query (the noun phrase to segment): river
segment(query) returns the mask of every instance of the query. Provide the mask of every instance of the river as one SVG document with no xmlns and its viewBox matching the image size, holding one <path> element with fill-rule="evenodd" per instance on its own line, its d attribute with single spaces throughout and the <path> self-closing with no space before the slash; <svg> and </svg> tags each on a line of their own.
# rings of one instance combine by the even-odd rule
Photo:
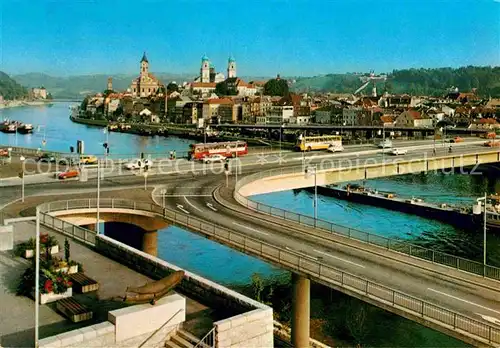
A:
<svg viewBox="0 0 500 348">
<path fill-rule="evenodd" d="M 343 225 L 388 236 L 403 238 L 428 246 L 473 259 L 480 259 L 482 252 L 482 237 L 479 231 L 464 231 L 439 222 L 411 215 L 344 201 L 329 197 L 320 197 L 319 217 Z M 272 277 L 285 272 L 266 263 L 174 226 L 170 226 L 158 233 L 158 257 L 223 284 L 231 286 L 249 283 L 252 273 L 259 273 L 266 277 Z M 10 119 L 42 126 L 40 130 L 31 135 L 0 134 L 0 145 L 24 146 L 40 148 L 45 135 L 46 149 L 65 152 L 80 139 L 85 141 L 86 153 L 102 153 L 102 143 L 107 139 L 101 128 L 72 123 L 69 119 L 69 103 L 54 103 L 53 106 L 25 107 L 0 110 L 0 119 Z M 463 176 L 438 174 L 410 175 L 366 181 L 366 185 L 380 190 L 397 192 L 403 195 L 421 197 L 429 201 L 468 204 L 485 191 L 492 192 L 500 191 L 498 173 L 490 170 L 486 176 Z M 380 332 L 366 337 L 370 346 L 450 347 L 465 346 L 460 342 L 407 320 L 379 310 L 372 319 Z M 119 133 L 109 133 L 108 138 L 113 154 L 137 154 L 141 152 L 151 152 L 186 151 L 190 141 L 174 137 L 148 137 Z M 310 193 L 302 190 L 296 190 L 256 196 L 255 200 L 305 214 L 313 215 L 312 198 Z M 488 259 L 490 263 L 500 265 L 500 253 L 497 249 L 499 239 L 494 235 L 489 235 Z M 384 334 L 390 330 L 392 335 Z"/>
</svg>

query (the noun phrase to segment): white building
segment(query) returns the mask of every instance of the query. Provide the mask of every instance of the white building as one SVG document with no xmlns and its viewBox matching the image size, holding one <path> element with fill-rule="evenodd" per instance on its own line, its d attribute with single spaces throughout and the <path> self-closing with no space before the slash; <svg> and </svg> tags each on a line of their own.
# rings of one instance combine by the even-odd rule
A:
<svg viewBox="0 0 500 348">
<path fill-rule="evenodd" d="M 285 106 L 277 105 L 273 105 L 269 110 L 266 117 L 266 123 L 269 124 L 279 124 L 290 123 L 290 118 L 293 117 L 294 113 L 294 107 L 291 105 L 283 105 Z"/>
</svg>

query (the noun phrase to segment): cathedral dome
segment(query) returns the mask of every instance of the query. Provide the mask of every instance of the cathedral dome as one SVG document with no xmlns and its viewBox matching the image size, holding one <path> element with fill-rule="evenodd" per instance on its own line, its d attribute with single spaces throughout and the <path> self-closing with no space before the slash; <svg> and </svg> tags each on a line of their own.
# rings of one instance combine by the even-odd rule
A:
<svg viewBox="0 0 500 348">
<path fill-rule="evenodd" d="M 231 55 L 228 59 L 228 63 L 230 63 L 235 62 L 235 58 Z"/>
<path fill-rule="evenodd" d="M 209 59 L 205 54 L 202 58 L 202 61 L 209 61 Z"/>
</svg>

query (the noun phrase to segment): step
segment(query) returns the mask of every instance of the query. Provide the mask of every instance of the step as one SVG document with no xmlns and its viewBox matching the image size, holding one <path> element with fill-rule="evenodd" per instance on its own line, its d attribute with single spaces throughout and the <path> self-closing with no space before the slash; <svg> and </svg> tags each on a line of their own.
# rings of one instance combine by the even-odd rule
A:
<svg viewBox="0 0 500 348">
<path fill-rule="evenodd" d="M 182 329 L 181 329 L 177 331 L 177 335 L 183 338 L 196 345 L 200 340 L 201 339 L 197 337 L 189 332 Z"/>
<path fill-rule="evenodd" d="M 168 340 L 170 341 L 165 342 L 165 347 L 168 348 L 182 348 L 182 347 L 178 345 L 174 342 L 172 340 Z"/>
<path fill-rule="evenodd" d="M 175 342 L 176 344 L 182 346 L 180 347 L 189 348 L 193 348 L 195 344 L 193 344 L 185 339 L 177 335 L 173 337 L 172 337 L 171 341 Z"/>
</svg>

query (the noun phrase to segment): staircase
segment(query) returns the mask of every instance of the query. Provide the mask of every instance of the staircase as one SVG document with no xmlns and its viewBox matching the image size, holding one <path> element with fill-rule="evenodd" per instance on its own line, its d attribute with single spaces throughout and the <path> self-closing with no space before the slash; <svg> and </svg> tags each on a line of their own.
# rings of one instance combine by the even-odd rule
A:
<svg viewBox="0 0 500 348">
<path fill-rule="evenodd" d="M 184 330 L 180 329 L 175 335 L 171 337 L 169 341 L 165 342 L 165 347 L 168 348 L 194 348 L 197 343 L 201 341 L 200 340 L 199 338 Z"/>
</svg>

